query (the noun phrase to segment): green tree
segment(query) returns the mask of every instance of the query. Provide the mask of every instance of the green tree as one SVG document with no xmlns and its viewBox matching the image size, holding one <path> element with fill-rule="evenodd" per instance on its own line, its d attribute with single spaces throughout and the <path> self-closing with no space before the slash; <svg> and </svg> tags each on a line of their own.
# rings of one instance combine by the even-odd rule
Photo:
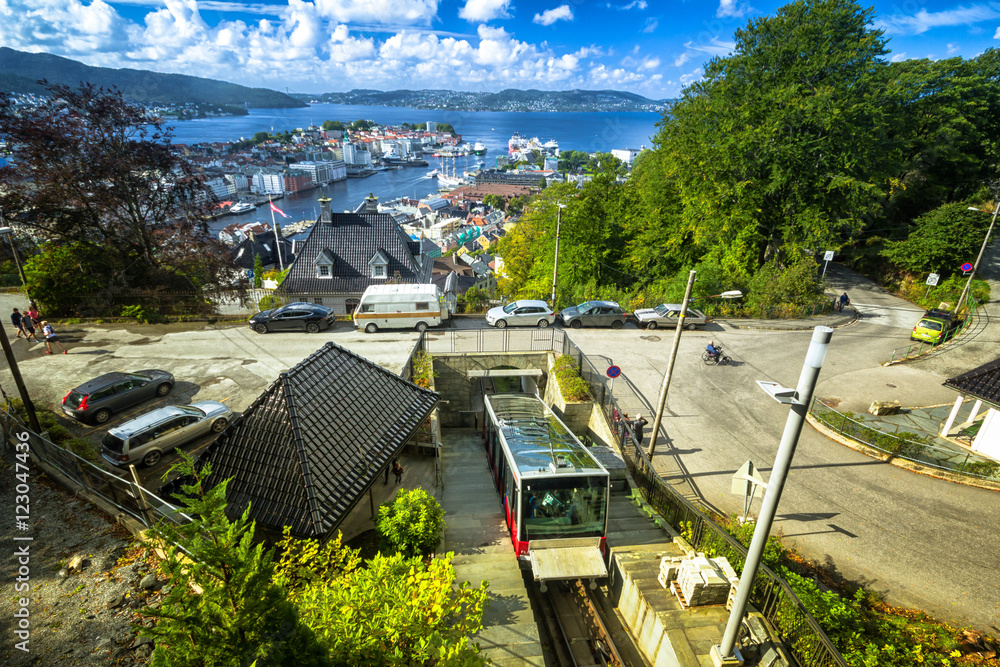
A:
<svg viewBox="0 0 1000 667">
<path fill-rule="evenodd" d="M 503 211 L 506 207 L 506 201 L 499 195 L 490 193 L 484 196 L 483 200 L 483 204 L 495 210 Z"/>
<path fill-rule="evenodd" d="M 271 581 L 274 571 L 271 552 L 254 541 L 254 523 L 248 519 L 249 505 L 238 519 L 231 521 L 226 514 L 226 481 L 206 491 L 202 482 L 211 473 L 208 463 L 199 472 L 190 457 L 181 452 L 181 459 L 170 470 L 194 481 L 182 487 L 184 512 L 196 519 L 182 525 L 163 519 L 153 530 L 156 540 L 167 548 L 167 556 L 160 567 L 170 576 L 172 587 L 158 608 L 145 607 L 143 614 L 159 619 L 157 624 L 139 631 L 157 640 L 151 663 L 155 667 L 265 667 L 271 665 L 306 666 L 330 664 L 312 631 L 299 620 L 295 606 L 287 599 L 285 590 Z"/>
<path fill-rule="evenodd" d="M 411 490 L 401 489 L 392 501 L 384 503 L 380 506 L 375 526 L 385 542 L 394 549 L 408 556 L 430 555 L 442 540 L 445 523 L 444 512 L 439 503 L 422 489 L 417 488 Z"/>
<path fill-rule="evenodd" d="M 322 129 L 325 131 L 336 131 L 338 130 L 343 131 L 345 128 L 344 124 L 340 121 L 330 120 L 325 120 L 322 125 Z"/>
<path fill-rule="evenodd" d="M 952 273 L 964 262 L 972 262 L 977 255 L 990 220 L 990 214 L 978 211 L 970 211 L 967 204 L 957 203 L 941 206 L 917 218 L 908 237 L 904 240 L 887 243 L 881 254 L 898 267 L 906 271 L 916 273 L 939 272 L 947 275 Z"/>
<path fill-rule="evenodd" d="M 668 155 L 667 177 L 675 180 L 695 242 L 712 248 L 731 279 L 746 280 L 763 262 L 784 252 L 791 257 L 802 250 L 837 246 L 878 212 L 899 157 L 886 131 L 892 126 L 885 89 L 887 51 L 882 32 L 871 27 L 874 12 L 850 0 L 798 0 L 781 8 L 772 16 L 755 19 L 735 33 L 736 46 L 731 56 L 714 58 L 707 64 L 704 79 L 688 87 L 662 121 L 655 143 Z"/>
<path fill-rule="evenodd" d="M 255 133 L 252 138 L 253 144 L 259 144 L 269 141 L 270 135 L 265 131 L 261 131 Z"/>
<path fill-rule="evenodd" d="M 260 288 L 262 284 L 264 270 L 262 260 L 258 252 L 256 253 L 254 258 L 253 269 L 253 288 Z"/>
<path fill-rule="evenodd" d="M 116 259 L 115 255 L 106 253 L 103 249 L 84 242 L 74 242 L 63 245 L 52 243 L 45 244 L 39 253 L 27 259 L 23 266 L 27 290 L 42 312 L 61 315 L 76 314 L 75 310 L 80 306 L 79 295 L 99 290 L 109 282 L 116 268 L 113 263 Z"/>
</svg>

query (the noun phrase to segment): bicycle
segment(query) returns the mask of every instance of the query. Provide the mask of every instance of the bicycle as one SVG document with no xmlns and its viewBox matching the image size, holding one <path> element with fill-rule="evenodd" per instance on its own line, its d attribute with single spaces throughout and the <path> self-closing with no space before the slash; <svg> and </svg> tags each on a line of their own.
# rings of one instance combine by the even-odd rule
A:
<svg viewBox="0 0 1000 667">
<path fill-rule="evenodd" d="M 724 353 L 721 347 L 717 346 L 718 354 L 714 355 L 710 355 L 707 350 L 703 352 L 702 357 L 703 362 L 707 365 L 727 365 L 731 363 L 732 359 Z"/>
</svg>

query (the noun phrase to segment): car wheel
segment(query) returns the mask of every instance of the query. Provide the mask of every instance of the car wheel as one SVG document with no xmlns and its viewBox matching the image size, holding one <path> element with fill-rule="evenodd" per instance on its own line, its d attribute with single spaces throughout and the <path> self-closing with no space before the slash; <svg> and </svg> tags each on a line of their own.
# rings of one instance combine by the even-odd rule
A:
<svg viewBox="0 0 1000 667">
<path fill-rule="evenodd" d="M 543 319 L 538 322 L 537 326 L 540 328 L 546 328 L 549 326 L 549 322 Z"/>
<path fill-rule="evenodd" d="M 111 415 L 111 411 L 105 408 L 106 409 L 101 409 L 94 413 L 92 418 L 95 424 L 102 424 L 107 422 Z"/>
<path fill-rule="evenodd" d="M 365 332 L 368 333 L 374 333 L 378 331 L 378 326 L 374 323 L 368 323 L 365 327 Z"/>
<path fill-rule="evenodd" d="M 612 322 L 611 327 L 613 329 L 620 329 L 624 326 L 624 322 L 620 320 L 616 320 Z"/>
<path fill-rule="evenodd" d="M 418 322 L 415 327 L 416 331 L 421 332 L 423 332 L 427 330 L 427 324 L 423 322 Z"/>
<path fill-rule="evenodd" d="M 306 332 L 311 334 L 318 333 L 320 330 L 319 324 L 315 322 L 310 322 L 306 324 Z"/>
<path fill-rule="evenodd" d="M 496 321 L 495 326 L 497 328 L 504 328 L 507 326 L 507 322 L 505 320 L 501 319 Z"/>
<path fill-rule="evenodd" d="M 162 456 L 161 452 L 157 450 L 152 450 L 143 457 L 142 461 L 147 467 L 151 467 L 157 464 L 160 460 Z"/>
<path fill-rule="evenodd" d="M 172 387 L 170 383 L 164 382 L 157 387 L 156 392 L 157 396 L 161 397 L 165 396 L 170 393 Z"/>
<path fill-rule="evenodd" d="M 652 321 L 646 324 L 646 329 L 649 330 L 653 330 L 657 329 L 657 323 Z"/>
<path fill-rule="evenodd" d="M 572 320 L 570 324 L 571 328 L 576 329 L 578 329 L 582 327 L 582 321 L 578 320 Z"/>
<path fill-rule="evenodd" d="M 211 430 L 216 433 L 220 433 L 225 430 L 228 425 L 228 421 L 224 418 L 220 418 L 215 421 L 212 425 Z"/>
<path fill-rule="evenodd" d="M 684 329 L 687 330 L 694 330 L 696 326 L 694 323 L 690 323 L 685 325 Z"/>
<path fill-rule="evenodd" d="M 254 330 L 259 334 L 265 334 L 268 332 L 267 325 L 263 323 L 259 323 L 254 326 Z"/>
</svg>

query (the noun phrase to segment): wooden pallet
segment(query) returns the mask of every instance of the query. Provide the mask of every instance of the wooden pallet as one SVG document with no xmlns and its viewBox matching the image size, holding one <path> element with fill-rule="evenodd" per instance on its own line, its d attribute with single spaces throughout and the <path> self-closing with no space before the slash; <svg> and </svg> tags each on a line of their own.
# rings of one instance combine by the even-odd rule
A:
<svg viewBox="0 0 1000 667">
<path fill-rule="evenodd" d="M 675 596 L 680 604 L 682 609 L 689 609 L 689 606 L 683 594 L 679 585 L 676 580 L 670 582 L 670 587 Z"/>
</svg>

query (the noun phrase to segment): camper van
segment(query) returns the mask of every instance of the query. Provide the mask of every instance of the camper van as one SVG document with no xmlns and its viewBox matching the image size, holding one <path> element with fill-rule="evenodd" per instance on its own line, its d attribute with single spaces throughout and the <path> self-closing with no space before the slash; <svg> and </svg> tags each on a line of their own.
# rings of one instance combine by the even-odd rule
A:
<svg viewBox="0 0 1000 667">
<path fill-rule="evenodd" d="M 392 284 L 390 285 L 374 285 L 367 288 L 354 312 L 353 318 L 355 327 L 372 334 L 380 329 L 397 328 L 414 328 L 421 332 L 428 327 L 438 325 L 449 316 L 447 303 L 435 284 Z"/>
</svg>

